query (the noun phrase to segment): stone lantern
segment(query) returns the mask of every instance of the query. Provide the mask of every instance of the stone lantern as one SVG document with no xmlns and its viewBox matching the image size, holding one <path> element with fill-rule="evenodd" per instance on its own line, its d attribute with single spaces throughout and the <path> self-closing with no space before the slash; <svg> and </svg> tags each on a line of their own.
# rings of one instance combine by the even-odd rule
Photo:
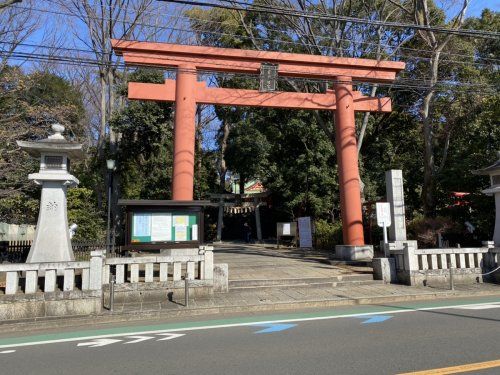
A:
<svg viewBox="0 0 500 375">
<path fill-rule="evenodd" d="M 494 230 L 493 241 L 496 246 L 500 246 L 500 152 L 497 153 L 498 160 L 492 165 L 483 169 L 479 170 L 473 171 L 474 174 L 481 175 L 490 175 L 491 187 L 482 191 L 484 193 L 490 195 L 494 195 L 495 198 L 496 210 L 495 228 Z"/>
<path fill-rule="evenodd" d="M 40 159 L 40 168 L 38 173 L 29 174 L 28 178 L 42 187 L 39 215 L 34 239 L 26 263 L 73 261 L 74 257 L 72 249 L 67 217 L 67 203 L 66 192 L 68 187 L 76 186 L 80 183 L 77 178 L 70 174 L 70 159 L 75 159 L 83 157 L 82 145 L 66 140 L 62 134 L 65 129 L 61 124 L 53 124 L 52 128 L 54 134 L 43 140 L 31 142 L 27 141 L 17 141 L 18 146 L 32 156 Z"/>
</svg>

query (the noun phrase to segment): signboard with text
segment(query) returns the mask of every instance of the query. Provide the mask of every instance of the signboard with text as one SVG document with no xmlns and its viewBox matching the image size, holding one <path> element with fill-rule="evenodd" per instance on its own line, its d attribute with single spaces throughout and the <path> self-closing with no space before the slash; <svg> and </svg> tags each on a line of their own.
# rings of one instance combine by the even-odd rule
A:
<svg viewBox="0 0 500 375">
<path fill-rule="evenodd" d="M 390 227 L 391 225 L 391 218 L 390 203 L 384 202 L 377 202 L 376 205 L 377 225 L 380 227 Z"/>
<path fill-rule="evenodd" d="M 170 212 L 132 212 L 131 239 L 131 243 L 152 243 L 163 242 L 196 241 L 198 238 L 198 215 L 194 213 Z"/>
<path fill-rule="evenodd" d="M 298 218 L 299 240 L 299 246 L 302 248 L 312 248 L 313 246 L 312 241 L 311 218 L 309 217 L 300 217 Z"/>
</svg>

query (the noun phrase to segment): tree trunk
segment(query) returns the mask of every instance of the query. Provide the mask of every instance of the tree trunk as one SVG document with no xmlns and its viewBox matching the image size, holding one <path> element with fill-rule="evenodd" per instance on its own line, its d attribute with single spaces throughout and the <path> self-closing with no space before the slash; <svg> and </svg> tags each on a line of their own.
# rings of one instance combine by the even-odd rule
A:
<svg viewBox="0 0 500 375">
<path fill-rule="evenodd" d="M 220 190 L 223 194 L 226 190 L 225 186 L 226 174 L 227 170 L 226 163 L 224 157 L 225 151 L 227 147 L 227 141 L 229 134 L 230 127 L 227 121 L 223 120 L 222 124 L 223 128 L 223 134 L 220 146 L 220 169 L 219 167 L 220 175 Z"/>
<path fill-rule="evenodd" d="M 435 84 L 437 80 L 440 52 L 436 51 L 433 55 L 430 62 L 431 74 L 431 78 L 428 92 L 424 98 L 421 113 L 423 126 L 424 148 L 424 182 L 422 192 L 422 196 L 424 215 L 432 217 L 436 215 L 435 190 L 435 168 L 434 145 L 434 138 L 430 113 L 431 104 L 435 93 Z"/>
<path fill-rule="evenodd" d="M 107 109 L 106 90 L 106 86 L 107 82 L 104 73 L 101 73 L 100 76 L 101 91 L 100 114 L 100 128 L 98 144 L 98 159 L 101 160 L 104 155 L 104 149 L 106 141 L 106 115 Z"/>
<path fill-rule="evenodd" d="M 239 192 L 240 194 L 244 194 L 245 192 L 245 176 L 240 173 L 239 188 L 240 186 Z"/>
</svg>

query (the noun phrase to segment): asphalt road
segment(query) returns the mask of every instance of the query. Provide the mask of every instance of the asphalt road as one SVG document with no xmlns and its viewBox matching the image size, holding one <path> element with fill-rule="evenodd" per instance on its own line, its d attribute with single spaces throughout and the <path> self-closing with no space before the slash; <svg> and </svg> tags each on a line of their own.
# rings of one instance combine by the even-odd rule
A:
<svg viewBox="0 0 500 375">
<path fill-rule="evenodd" d="M 183 374 L 396 374 L 472 364 L 468 373 L 481 374 L 500 374 L 500 301 L 489 298 L 470 301 L 436 301 L 423 304 L 400 304 L 392 306 L 363 306 L 347 309 L 321 310 L 275 316 L 240 316 L 225 320 L 169 323 L 157 321 L 155 325 L 141 326 L 124 324 L 118 327 L 76 332 L 47 332 L 42 335 L 0 338 L 0 374 Z M 457 369 L 449 369 L 447 373 L 456 373 Z M 437 305 L 456 305 L 451 307 L 437 307 Z"/>
</svg>

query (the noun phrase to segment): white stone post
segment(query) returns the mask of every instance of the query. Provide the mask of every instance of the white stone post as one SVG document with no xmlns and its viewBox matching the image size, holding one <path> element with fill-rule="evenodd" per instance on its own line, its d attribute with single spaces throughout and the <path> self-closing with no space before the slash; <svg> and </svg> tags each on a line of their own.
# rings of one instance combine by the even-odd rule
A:
<svg viewBox="0 0 500 375">
<path fill-rule="evenodd" d="M 213 255 L 213 251 L 206 251 L 204 255 L 205 257 L 203 264 L 204 269 L 203 274 L 203 278 L 206 280 L 212 280 L 213 278 L 213 272 L 214 265 L 213 261 L 214 259 Z"/>
<path fill-rule="evenodd" d="M 404 269 L 409 272 L 418 270 L 419 266 L 418 265 L 418 258 L 416 254 L 415 253 L 415 248 L 409 243 L 405 243 L 404 246 Z"/>
<path fill-rule="evenodd" d="M 90 266 L 89 290 L 102 290 L 103 278 L 104 254 L 104 250 L 95 250 L 91 251 Z"/>
<path fill-rule="evenodd" d="M 389 228 L 389 241 L 406 241 L 406 230 L 405 215 L 404 194 L 402 170 L 390 170 L 385 173 L 386 179 L 387 201 L 391 206 L 391 216 L 392 224 Z"/>
</svg>

